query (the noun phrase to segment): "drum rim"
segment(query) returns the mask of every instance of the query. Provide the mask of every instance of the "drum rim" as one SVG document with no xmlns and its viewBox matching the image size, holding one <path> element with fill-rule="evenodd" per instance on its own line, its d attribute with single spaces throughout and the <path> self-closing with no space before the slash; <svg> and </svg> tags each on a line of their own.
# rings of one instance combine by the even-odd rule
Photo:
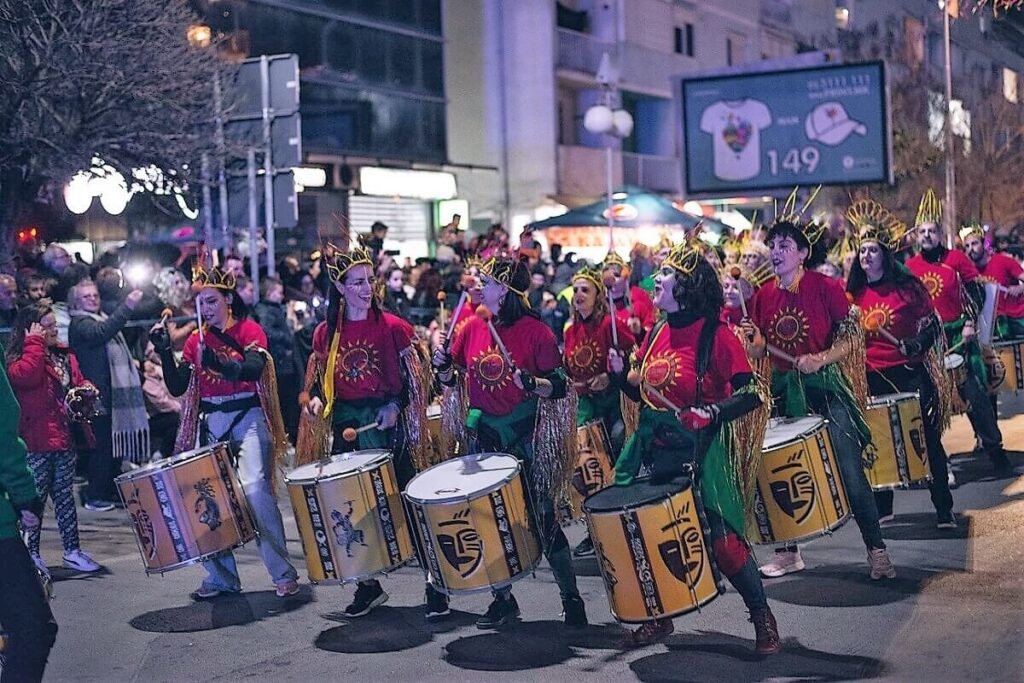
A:
<svg viewBox="0 0 1024 683">
<path fill-rule="evenodd" d="M 643 619 L 628 619 L 620 617 L 616 611 L 611 606 L 609 600 L 609 607 L 614 618 L 619 622 L 625 624 L 640 624 L 663 619 L 671 619 L 698 611 L 715 600 L 726 592 L 720 582 L 715 584 L 716 590 L 714 594 L 702 601 L 698 601 L 695 605 L 678 611 L 668 612 L 657 617 L 650 617 Z"/>
<path fill-rule="evenodd" d="M 224 440 L 201 448 L 183 452 L 140 467 L 129 472 L 124 473 L 114 478 L 114 483 L 125 482 L 147 477 L 151 474 L 174 468 L 179 465 L 204 456 L 213 452 L 222 446 L 230 452 L 230 444 Z"/>
<path fill-rule="evenodd" d="M 787 440 L 768 447 L 764 445 L 764 438 L 762 441 L 762 453 L 774 451 L 780 448 L 802 440 L 807 437 L 812 435 L 818 433 L 820 427 L 827 430 L 830 421 L 823 416 L 815 414 L 808 415 L 794 418 L 787 417 L 779 418 L 771 418 L 780 422 L 792 422 L 809 418 L 819 418 L 821 421 L 815 429 L 804 431 Z M 773 424 L 769 421 L 768 428 L 770 429 Z M 766 430 L 765 439 L 768 435 Z"/>
<path fill-rule="evenodd" d="M 350 457 L 356 453 L 366 453 L 378 451 L 386 457 L 371 460 L 357 468 L 331 474 L 322 474 L 314 477 L 292 478 L 290 473 L 285 475 L 284 479 L 285 485 L 305 485 L 319 483 L 347 477 L 378 469 L 382 462 L 393 461 L 393 453 L 388 449 L 364 449 L 360 450 L 334 454 L 320 460 L 325 466 L 332 463 L 336 460 L 342 460 Z M 313 462 L 304 464 L 292 471 L 296 471 L 300 468 L 318 464 Z"/>
<path fill-rule="evenodd" d="M 437 464 L 419 473 L 409 481 L 402 493 L 403 497 L 411 503 L 427 506 L 432 505 L 445 505 L 457 502 L 473 500 L 489 494 L 504 487 L 523 474 L 524 470 L 522 463 L 517 457 L 509 453 L 495 452 L 482 452 L 453 458 Z M 412 496 L 408 492 L 413 483 L 419 478 L 432 470 L 456 461 L 481 456 L 493 456 L 498 455 L 510 458 L 515 462 L 516 466 L 515 470 L 507 475 L 500 481 L 489 487 L 474 491 L 472 497 L 465 495 L 426 500 Z M 525 480 L 522 485 L 527 486 Z"/>
<path fill-rule="evenodd" d="M 895 404 L 902 401 L 915 400 L 920 400 L 920 391 L 913 391 L 911 392 L 895 392 L 887 394 L 872 395 L 868 397 L 868 408 L 885 406 Z M 904 397 L 900 399 L 894 399 L 894 397 Z"/>
<path fill-rule="evenodd" d="M 664 500 L 684 491 L 690 490 L 694 490 L 694 483 L 693 474 L 681 475 L 677 478 L 685 477 L 689 484 L 689 486 L 679 489 L 671 493 L 650 500 L 616 508 L 594 511 L 589 510 L 586 506 L 589 499 L 615 486 L 615 483 L 611 485 L 593 493 L 584 498 L 580 506 L 581 510 L 584 515 L 584 521 L 588 515 L 618 515 L 624 511 L 629 511 L 638 509 L 664 501 Z M 639 478 L 635 482 L 648 481 L 649 478 Z"/>
<path fill-rule="evenodd" d="M 260 535 L 253 524 L 253 537 L 239 542 L 231 546 L 197 556 L 181 562 L 159 568 L 153 568 L 145 567 L 145 572 L 147 575 L 162 574 L 208 560 L 220 554 L 237 549 L 253 541 L 257 541 Z"/>
<path fill-rule="evenodd" d="M 834 524 L 829 526 L 825 530 L 792 538 L 783 539 L 761 540 L 754 541 L 747 539 L 751 544 L 760 546 L 767 545 L 792 544 L 803 543 L 831 535 L 853 518 L 852 512 L 847 504 L 847 510 L 845 515 L 838 521 Z M 759 532 L 756 536 L 760 537 Z"/>
<path fill-rule="evenodd" d="M 907 483 L 901 482 L 896 484 L 872 485 L 870 487 L 872 491 L 884 491 L 909 490 L 921 484 L 930 484 L 933 479 L 932 475 L 930 473 L 922 478 L 909 480 Z"/>
<path fill-rule="evenodd" d="M 339 586 L 355 583 L 391 573 L 408 565 L 417 557 L 414 551 L 411 557 L 385 569 L 351 578 L 327 579 L 316 581 L 309 576 L 308 567 L 307 568 L 307 577 L 312 585 Z"/>
</svg>

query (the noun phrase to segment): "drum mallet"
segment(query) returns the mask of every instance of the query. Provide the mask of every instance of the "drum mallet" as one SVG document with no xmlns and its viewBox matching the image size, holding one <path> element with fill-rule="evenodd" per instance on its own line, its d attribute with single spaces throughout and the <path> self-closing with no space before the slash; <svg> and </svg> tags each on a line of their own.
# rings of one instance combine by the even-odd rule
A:
<svg viewBox="0 0 1024 683">
<path fill-rule="evenodd" d="M 790 363 L 795 366 L 797 358 L 768 343 L 767 347 L 768 353 L 779 359 Z"/>
<path fill-rule="evenodd" d="M 602 277 L 602 281 L 605 286 L 609 309 L 609 316 L 611 316 L 611 326 L 613 343 L 613 347 L 619 349 L 619 341 L 617 331 L 617 320 L 615 314 L 615 306 L 612 298 L 611 287 L 615 281 L 614 277 L 610 272 Z"/>
<path fill-rule="evenodd" d="M 900 340 L 887 330 L 875 320 L 870 320 L 865 323 L 865 327 L 870 331 L 877 333 L 889 341 L 896 346 L 900 346 Z"/>
<path fill-rule="evenodd" d="M 448 295 L 443 291 L 439 291 L 437 294 L 437 299 L 439 303 L 439 309 L 440 325 L 443 329 L 447 327 L 447 311 L 445 307 L 445 301 Z"/>
<path fill-rule="evenodd" d="M 451 343 L 455 325 L 458 320 L 464 305 L 468 299 L 468 293 L 464 290 L 461 295 L 458 303 L 450 319 L 450 324 L 446 332 L 443 348 L 447 351 Z M 444 292 L 440 292 L 438 296 L 440 296 Z M 444 310 L 443 303 L 442 304 L 442 311 Z"/>
<path fill-rule="evenodd" d="M 349 427 L 343 430 L 342 435 L 343 439 L 348 442 L 353 442 L 358 438 L 358 434 L 369 430 L 379 428 L 379 422 L 375 422 L 356 428 Z"/>
<path fill-rule="evenodd" d="M 677 415 L 682 412 L 682 409 L 669 399 L 660 391 L 649 384 L 644 384 L 644 388 L 651 394 Z"/>
<path fill-rule="evenodd" d="M 493 324 L 491 311 L 485 306 L 481 305 L 476 310 L 477 315 L 485 320 L 492 337 L 509 367 L 514 370 L 516 366 L 513 362 L 507 349 L 503 342 L 499 336 L 496 329 Z"/>
<path fill-rule="evenodd" d="M 730 271 L 730 276 L 737 281 L 737 287 L 739 292 L 739 296 L 743 319 L 749 319 L 743 288 L 743 283 L 741 279 L 742 273 L 741 268 L 734 266 Z"/>
</svg>

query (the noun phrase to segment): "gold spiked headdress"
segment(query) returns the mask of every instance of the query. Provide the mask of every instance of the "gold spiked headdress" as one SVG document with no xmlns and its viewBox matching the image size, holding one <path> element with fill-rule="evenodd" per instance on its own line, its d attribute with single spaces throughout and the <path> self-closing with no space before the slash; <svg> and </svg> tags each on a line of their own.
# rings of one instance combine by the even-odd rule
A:
<svg viewBox="0 0 1024 683">
<path fill-rule="evenodd" d="M 774 225 L 785 222 L 791 223 L 799 229 L 812 247 L 820 240 L 827 230 L 827 225 L 813 220 L 805 220 L 803 216 L 820 192 L 822 186 L 818 185 L 810 194 L 807 200 L 798 210 L 796 204 L 799 187 L 795 187 L 784 204 L 780 212 L 776 206 Z"/>
<path fill-rule="evenodd" d="M 629 265 L 616 251 L 610 251 L 605 258 L 600 267 L 603 270 L 614 267 L 618 267 L 621 271 L 625 272 L 629 270 Z"/>
<path fill-rule="evenodd" d="M 942 207 L 941 203 L 931 188 L 929 188 L 922 197 L 915 220 L 915 227 L 919 226 L 926 223 L 941 224 L 942 218 Z"/>
<path fill-rule="evenodd" d="M 697 240 L 685 240 L 672 247 L 662 265 L 670 267 L 688 276 L 693 273 L 700 261 L 704 259 L 704 246 Z"/>
<path fill-rule="evenodd" d="M 353 248 L 349 251 L 342 251 L 334 247 L 334 257 L 328 260 L 327 265 L 328 272 L 332 281 L 340 282 L 349 270 L 358 265 L 366 265 L 373 269 L 373 260 L 371 252 L 362 246 Z"/>
<path fill-rule="evenodd" d="M 859 245 L 863 241 L 873 241 L 880 244 L 889 251 L 897 251 L 901 246 L 904 238 L 908 231 L 908 227 L 887 209 L 874 200 L 864 199 L 855 202 L 847 209 L 846 217 L 854 229 L 854 242 Z"/>
<path fill-rule="evenodd" d="M 605 286 L 603 280 L 602 271 L 590 266 L 585 266 L 575 273 L 572 277 L 572 281 L 583 279 L 593 283 L 596 288 L 597 293 L 599 297 L 605 296 Z"/>
<path fill-rule="evenodd" d="M 193 286 L 198 289 L 207 288 L 214 288 L 229 291 L 234 290 L 236 286 L 236 279 L 233 273 L 223 271 L 216 267 L 207 269 L 201 259 L 197 259 L 193 267 L 193 276 L 192 278 Z"/>
<path fill-rule="evenodd" d="M 986 232 L 984 227 L 980 222 L 972 221 L 971 222 L 961 227 L 959 234 L 961 240 L 964 241 L 971 236 L 976 236 L 983 240 L 986 238 Z"/>
</svg>

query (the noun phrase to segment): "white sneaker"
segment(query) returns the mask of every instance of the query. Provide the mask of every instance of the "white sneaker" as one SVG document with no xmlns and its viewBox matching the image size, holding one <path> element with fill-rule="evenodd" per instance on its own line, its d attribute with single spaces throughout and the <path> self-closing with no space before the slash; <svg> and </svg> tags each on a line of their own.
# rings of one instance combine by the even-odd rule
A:
<svg viewBox="0 0 1024 683">
<path fill-rule="evenodd" d="M 879 517 L 879 525 L 883 526 L 893 522 L 895 519 L 894 513 L 890 513 L 890 514 Z"/>
<path fill-rule="evenodd" d="M 759 567 L 759 571 L 764 577 L 773 578 L 777 578 L 789 573 L 793 573 L 801 571 L 805 569 L 805 565 L 800 554 L 799 549 L 792 552 L 787 551 L 775 552 L 772 559 L 765 564 Z"/>
<path fill-rule="evenodd" d="M 958 484 L 954 473 L 950 466 L 947 469 L 948 476 L 947 477 L 948 484 L 948 488 L 953 489 L 957 488 Z"/>
<path fill-rule="evenodd" d="M 869 550 L 868 560 L 870 564 L 870 579 L 875 580 L 883 578 L 893 579 L 896 575 L 896 571 L 894 566 L 889 557 L 886 549 L 877 548 Z"/>
<path fill-rule="evenodd" d="M 31 558 L 38 572 L 42 574 L 49 575 L 49 570 L 46 562 L 42 559 L 40 555 L 36 554 L 31 554 Z"/>
<path fill-rule="evenodd" d="M 83 572 L 94 572 L 100 570 L 100 565 L 93 560 L 89 555 L 80 549 L 77 549 L 63 555 L 63 564 L 65 568 Z"/>
</svg>

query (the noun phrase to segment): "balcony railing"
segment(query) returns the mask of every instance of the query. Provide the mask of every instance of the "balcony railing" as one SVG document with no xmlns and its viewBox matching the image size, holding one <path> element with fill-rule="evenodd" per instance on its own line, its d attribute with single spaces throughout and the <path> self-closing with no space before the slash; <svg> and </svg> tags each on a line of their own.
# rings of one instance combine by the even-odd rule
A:
<svg viewBox="0 0 1024 683">
<path fill-rule="evenodd" d="M 604 195 L 607 190 L 607 150 L 603 148 L 596 148 L 577 146 L 559 145 L 558 150 L 558 184 L 559 194 L 580 197 L 595 197 Z M 622 152 L 613 151 L 612 164 L 612 184 L 616 187 L 623 183 L 623 169 Z"/>
<path fill-rule="evenodd" d="M 614 53 L 614 45 L 600 41 L 589 35 L 565 29 L 559 28 L 557 41 L 558 49 L 556 67 L 595 75 L 599 67 L 602 55 L 606 52 Z"/>
<path fill-rule="evenodd" d="M 622 174 L 624 183 L 637 186 L 651 191 L 678 194 L 682 194 L 681 177 L 681 167 L 679 159 L 671 157 L 631 153 L 623 152 L 622 156 Z"/>
</svg>

